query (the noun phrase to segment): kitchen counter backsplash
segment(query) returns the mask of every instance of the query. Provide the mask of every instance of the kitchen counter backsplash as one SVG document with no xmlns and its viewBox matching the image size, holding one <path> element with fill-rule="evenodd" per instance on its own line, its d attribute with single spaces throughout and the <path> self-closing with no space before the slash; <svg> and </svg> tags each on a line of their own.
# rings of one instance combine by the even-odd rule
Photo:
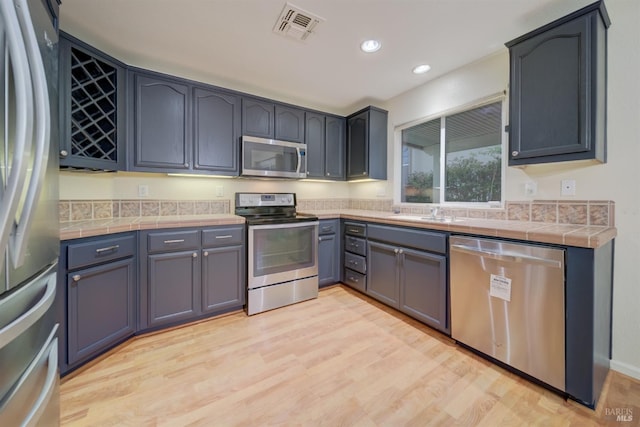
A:
<svg viewBox="0 0 640 427">
<path fill-rule="evenodd" d="M 505 208 L 461 208 L 441 207 L 438 215 L 453 216 L 460 218 L 492 219 L 562 224 L 591 225 L 615 227 L 615 203 L 611 201 L 597 201 L 535 200 L 533 201 L 507 201 Z M 231 214 L 231 200 L 150 200 L 61 200 L 59 204 L 60 222 L 131 217 L 191 215 Z M 431 214 L 431 206 L 396 206 L 391 199 L 377 199 L 297 199 L 297 209 L 303 211 L 352 209 L 388 212 L 398 211 L 404 214 Z"/>
</svg>

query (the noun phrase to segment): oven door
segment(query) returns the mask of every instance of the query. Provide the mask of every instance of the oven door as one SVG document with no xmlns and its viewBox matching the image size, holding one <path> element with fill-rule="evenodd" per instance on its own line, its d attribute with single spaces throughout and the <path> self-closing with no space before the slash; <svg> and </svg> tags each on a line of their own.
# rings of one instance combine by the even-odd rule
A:
<svg viewBox="0 0 640 427">
<path fill-rule="evenodd" d="M 268 285 L 285 282 L 318 275 L 318 255 L 317 251 L 318 233 L 318 221 L 248 226 L 248 288 L 252 289 Z"/>
</svg>

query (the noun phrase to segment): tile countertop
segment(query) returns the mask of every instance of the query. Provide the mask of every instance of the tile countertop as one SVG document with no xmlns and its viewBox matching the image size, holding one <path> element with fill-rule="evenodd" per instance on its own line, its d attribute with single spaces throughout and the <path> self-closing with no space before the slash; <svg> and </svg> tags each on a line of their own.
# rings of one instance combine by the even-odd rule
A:
<svg viewBox="0 0 640 427">
<path fill-rule="evenodd" d="M 73 221 L 60 223 L 60 239 L 65 240 L 123 232 L 141 230 L 166 228 L 187 227 L 199 227 L 240 224 L 244 224 L 245 220 L 239 216 L 228 214 L 212 214 L 206 215 L 155 216 L 128 217 L 108 219 Z"/>
<path fill-rule="evenodd" d="M 414 214 L 396 214 L 378 211 L 345 209 L 347 210 L 304 210 L 303 213 L 316 215 L 321 219 L 339 218 L 366 221 L 372 221 L 392 225 L 400 225 L 493 237 L 501 237 L 536 242 L 558 244 L 577 247 L 596 248 L 602 246 L 616 237 L 617 231 L 615 227 L 578 225 L 490 219 L 458 218 L 455 222 L 443 223 L 421 220 L 426 215 Z"/>
<path fill-rule="evenodd" d="M 386 212 L 366 210 L 340 209 L 336 210 L 304 210 L 300 212 L 315 215 L 322 219 L 335 219 L 339 218 L 375 222 L 392 225 L 400 225 L 493 237 L 501 237 L 536 242 L 591 248 L 598 248 L 616 237 L 617 231 L 615 227 L 578 225 L 469 218 L 458 218 L 455 222 L 443 223 L 421 220 L 426 215 L 396 214 Z M 60 223 L 60 239 L 64 240 L 138 230 L 184 227 L 196 227 L 243 224 L 244 218 L 230 214 L 212 214 L 210 215 L 194 215 L 139 217 L 64 222 Z"/>
</svg>

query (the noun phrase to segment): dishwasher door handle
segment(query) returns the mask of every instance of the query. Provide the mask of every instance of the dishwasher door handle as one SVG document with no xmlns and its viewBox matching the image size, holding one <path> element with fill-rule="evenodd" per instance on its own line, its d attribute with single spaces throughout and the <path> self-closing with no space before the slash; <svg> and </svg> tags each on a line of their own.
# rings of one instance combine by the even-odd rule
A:
<svg viewBox="0 0 640 427">
<path fill-rule="evenodd" d="M 518 254 L 516 255 L 492 251 L 456 244 L 452 244 L 451 247 L 452 250 L 478 256 L 504 261 L 510 262 L 534 264 L 554 268 L 563 268 L 563 264 L 561 261 L 535 257 L 523 254 L 522 255 Z"/>
</svg>

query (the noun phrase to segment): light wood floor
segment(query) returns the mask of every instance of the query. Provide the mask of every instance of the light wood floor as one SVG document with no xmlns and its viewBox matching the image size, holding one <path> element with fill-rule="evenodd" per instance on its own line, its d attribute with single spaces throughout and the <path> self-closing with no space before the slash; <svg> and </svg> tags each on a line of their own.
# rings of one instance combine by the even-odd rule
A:
<svg viewBox="0 0 640 427">
<path fill-rule="evenodd" d="M 318 299 L 249 317 L 240 313 L 132 340 L 88 368 L 63 380 L 61 387 L 61 414 L 63 426 L 248 426 L 278 425 L 375 426 L 477 425 L 488 426 L 557 425 L 562 426 L 617 425 L 637 425 L 640 418 L 640 382 L 611 371 L 596 412 L 564 399 L 471 354 L 442 335 L 345 287 L 337 286 L 320 292 Z M 614 410 L 631 411 L 633 422 L 615 422 Z"/>
</svg>

